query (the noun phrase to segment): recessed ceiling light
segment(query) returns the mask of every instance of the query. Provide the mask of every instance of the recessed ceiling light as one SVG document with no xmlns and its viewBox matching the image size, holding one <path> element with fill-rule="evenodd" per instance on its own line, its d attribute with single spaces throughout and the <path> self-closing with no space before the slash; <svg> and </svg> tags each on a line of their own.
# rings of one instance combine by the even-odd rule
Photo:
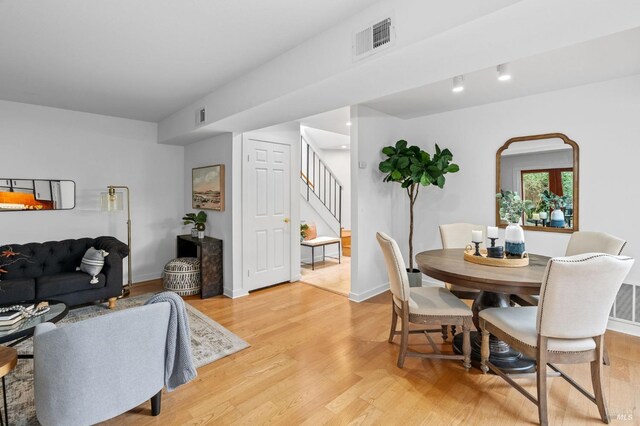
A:
<svg viewBox="0 0 640 426">
<path fill-rule="evenodd" d="M 352 123 L 349 121 L 345 124 L 348 126 L 351 126 Z"/>
<path fill-rule="evenodd" d="M 505 64 L 501 64 L 497 66 L 498 80 L 503 81 L 507 81 L 511 79 L 510 65 L 506 63 Z"/>
<path fill-rule="evenodd" d="M 342 149 L 346 149 L 349 147 L 346 145 L 342 145 L 341 147 Z"/>
<path fill-rule="evenodd" d="M 453 78 L 453 84 L 452 91 L 457 93 L 458 92 L 462 92 L 464 89 L 464 79 L 463 75 L 460 75 Z"/>
</svg>

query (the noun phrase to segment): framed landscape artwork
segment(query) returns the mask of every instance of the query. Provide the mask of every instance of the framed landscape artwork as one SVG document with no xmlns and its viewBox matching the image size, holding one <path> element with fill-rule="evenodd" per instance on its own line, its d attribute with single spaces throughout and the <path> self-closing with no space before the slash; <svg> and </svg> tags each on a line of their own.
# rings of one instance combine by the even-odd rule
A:
<svg viewBox="0 0 640 426">
<path fill-rule="evenodd" d="M 209 166 L 192 169 L 192 208 L 197 209 L 205 209 L 219 211 L 224 211 L 225 190 L 224 169 L 223 164 Z"/>
</svg>

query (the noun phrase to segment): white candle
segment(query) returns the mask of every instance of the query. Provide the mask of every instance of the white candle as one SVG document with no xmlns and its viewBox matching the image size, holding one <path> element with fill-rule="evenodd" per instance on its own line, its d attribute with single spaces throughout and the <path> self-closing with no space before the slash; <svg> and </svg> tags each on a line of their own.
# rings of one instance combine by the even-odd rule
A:
<svg viewBox="0 0 640 426">
<path fill-rule="evenodd" d="M 540 219 L 544 220 L 547 219 L 547 212 L 540 212 L 539 215 Z"/>
<path fill-rule="evenodd" d="M 487 228 L 487 232 L 488 238 L 499 238 L 498 229 L 498 227 L 494 227 L 490 226 Z"/>
<path fill-rule="evenodd" d="M 532 218 L 534 220 L 540 220 L 540 214 L 538 213 L 533 213 Z"/>
<path fill-rule="evenodd" d="M 481 243 L 483 240 L 482 235 L 482 231 L 480 230 L 472 230 L 472 242 L 477 243 Z"/>
</svg>

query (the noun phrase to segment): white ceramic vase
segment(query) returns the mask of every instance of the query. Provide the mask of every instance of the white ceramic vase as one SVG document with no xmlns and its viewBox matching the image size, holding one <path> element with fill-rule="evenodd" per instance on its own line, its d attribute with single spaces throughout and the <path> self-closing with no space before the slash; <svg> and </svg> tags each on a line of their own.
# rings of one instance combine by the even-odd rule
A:
<svg viewBox="0 0 640 426">
<path fill-rule="evenodd" d="M 509 223 L 506 229 L 505 234 L 505 252 L 507 256 L 517 257 L 521 257 L 525 250 L 525 245 L 524 232 L 520 224 L 516 223 Z"/>
<path fill-rule="evenodd" d="M 555 227 L 561 228 L 564 227 L 565 223 L 565 218 L 564 213 L 561 209 L 557 209 L 552 211 L 550 219 L 550 226 Z"/>
</svg>

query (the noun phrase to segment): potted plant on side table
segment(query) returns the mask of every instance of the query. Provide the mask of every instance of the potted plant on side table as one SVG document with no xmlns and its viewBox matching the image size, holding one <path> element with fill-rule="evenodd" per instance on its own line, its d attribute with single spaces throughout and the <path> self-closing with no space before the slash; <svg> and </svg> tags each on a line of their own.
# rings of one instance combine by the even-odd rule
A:
<svg viewBox="0 0 640 426">
<path fill-rule="evenodd" d="M 420 287 L 422 283 L 422 275 L 419 270 L 413 268 L 413 241 L 414 219 L 414 206 L 419 193 L 420 186 L 427 186 L 434 185 L 441 189 L 444 187 L 446 181 L 444 175 L 448 173 L 454 173 L 459 171 L 459 165 L 451 163 L 453 156 L 449 149 L 441 150 L 439 146 L 435 145 L 436 153 L 432 156 L 417 146 L 408 146 L 407 140 L 398 140 L 395 145 L 383 148 L 382 152 L 387 158 L 379 164 L 379 170 L 385 174 L 383 181 L 399 183 L 406 192 L 409 199 L 410 214 L 409 229 L 409 267 L 407 271 L 409 275 L 409 282 L 412 287 Z"/>
<path fill-rule="evenodd" d="M 203 211 L 201 211 L 196 214 L 194 213 L 190 213 L 186 214 L 182 219 L 184 225 L 193 224 L 197 232 L 197 237 L 201 239 L 204 238 L 204 233 L 206 226 L 207 214 Z"/>
</svg>

